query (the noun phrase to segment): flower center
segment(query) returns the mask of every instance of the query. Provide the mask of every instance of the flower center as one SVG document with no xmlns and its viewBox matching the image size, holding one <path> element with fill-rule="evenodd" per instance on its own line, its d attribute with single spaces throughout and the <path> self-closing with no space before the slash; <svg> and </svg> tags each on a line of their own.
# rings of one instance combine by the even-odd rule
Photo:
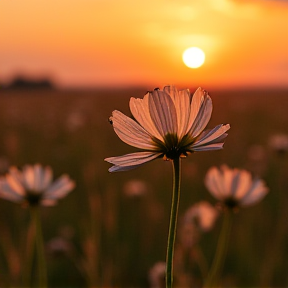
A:
<svg viewBox="0 0 288 288">
<path fill-rule="evenodd" d="M 29 204 L 30 206 L 34 206 L 38 205 L 42 197 L 42 193 L 36 193 L 33 191 L 27 191 L 26 200 Z"/>
<path fill-rule="evenodd" d="M 228 208 L 233 210 L 234 209 L 238 207 L 239 203 L 236 199 L 232 198 L 228 198 L 224 200 L 224 205 Z"/>
<path fill-rule="evenodd" d="M 160 152 L 163 152 L 164 155 L 164 159 L 171 160 L 181 157 L 185 157 L 187 156 L 187 152 L 192 152 L 187 149 L 187 147 L 192 143 L 191 139 L 187 139 L 190 138 L 186 135 L 179 141 L 177 134 L 176 134 L 169 133 L 164 136 L 164 142 L 157 140 L 159 139 L 154 139 L 155 143 L 156 142 Z"/>
</svg>

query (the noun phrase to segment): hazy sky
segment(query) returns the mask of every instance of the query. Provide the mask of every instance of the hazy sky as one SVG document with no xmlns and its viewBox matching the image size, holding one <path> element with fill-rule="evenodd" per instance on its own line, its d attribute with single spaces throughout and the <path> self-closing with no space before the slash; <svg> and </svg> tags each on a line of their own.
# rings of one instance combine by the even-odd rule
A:
<svg viewBox="0 0 288 288">
<path fill-rule="evenodd" d="M 236 87 L 253 86 L 288 86 L 288 1 L 189 0 L 73 0 L 0 0 L 0 82 L 7 81 L 14 75 L 19 73 L 35 76 L 51 75 L 56 82 L 63 86 L 112 86 L 143 85 L 148 87 L 174 84 L 190 87 L 203 86 Z M 191 46 L 199 46 L 206 54 L 206 63 L 198 69 L 187 68 L 182 61 L 182 51 Z"/>
</svg>

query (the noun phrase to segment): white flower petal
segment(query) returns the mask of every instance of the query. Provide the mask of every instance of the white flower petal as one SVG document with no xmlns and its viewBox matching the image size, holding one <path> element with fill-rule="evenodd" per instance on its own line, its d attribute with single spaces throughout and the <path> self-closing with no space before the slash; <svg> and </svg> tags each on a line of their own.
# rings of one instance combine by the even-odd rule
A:
<svg viewBox="0 0 288 288">
<path fill-rule="evenodd" d="M 116 133 L 122 141 L 132 146 L 143 149 L 147 150 L 151 150 L 155 149 L 155 145 L 147 131 L 146 131 L 136 122 L 119 111 L 115 110 L 116 111 L 113 111 L 111 119 L 113 124 L 113 127 Z"/>
<path fill-rule="evenodd" d="M 63 175 L 50 185 L 45 192 L 43 196 L 44 199 L 60 199 L 64 197 L 75 187 L 75 183 L 67 175 Z"/>
<path fill-rule="evenodd" d="M 217 143 L 215 144 L 209 144 L 193 148 L 192 150 L 196 152 L 203 151 L 221 150 L 223 147 L 223 143 Z"/>
<path fill-rule="evenodd" d="M 229 197 L 231 189 L 232 183 L 233 183 L 234 175 L 233 170 L 232 170 L 226 165 L 221 165 L 220 170 L 222 174 L 223 187 L 224 193 L 222 194 L 226 196 L 224 197 Z"/>
<path fill-rule="evenodd" d="M 169 133 L 172 134 L 176 134 L 178 126 L 177 121 L 177 116 L 175 106 L 170 96 L 166 93 L 160 90 L 155 90 L 151 92 L 150 91 L 148 100 L 149 104 L 149 107 L 151 118 L 160 134 L 164 136 Z"/>
<path fill-rule="evenodd" d="M 163 142 L 163 138 L 160 134 L 156 128 L 154 123 L 151 118 L 149 110 L 149 105 L 148 101 L 149 93 L 147 93 L 144 97 L 143 99 L 135 98 L 132 97 L 130 100 L 129 105 L 131 112 L 134 117 L 143 128 L 149 133 Z"/>
<path fill-rule="evenodd" d="M 177 130 L 177 134 L 180 140 L 186 133 L 187 128 L 190 112 L 190 93 L 189 89 L 178 91 L 175 86 L 165 86 L 163 90 L 165 92 L 170 95 L 170 96 L 174 103 L 176 111 L 177 117 L 177 123 L 178 125 Z"/>
<path fill-rule="evenodd" d="M 254 204 L 258 202 L 268 193 L 269 189 L 267 188 L 262 180 L 258 179 L 259 180 L 254 180 L 253 184 L 250 189 L 246 194 L 241 200 L 241 205 L 246 206 Z"/>
<path fill-rule="evenodd" d="M 236 188 L 233 192 L 233 197 L 235 197 L 237 199 L 241 199 L 248 193 L 250 188 L 252 184 L 252 177 L 250 173 L 247 171 L 243 170 L 239 172 L 237 182 Z"/>
<path fill-rule="evenodd" d="M 41 190 L 41 184 L 43 176 L 43 167 L 39 164 L 35 164 L 34 167 L 34 178 L 35 176 L 34 187 L 35 191 L 37 191 Z"/>
<path fill-rule="evenodd" d="M 21 171 L 19 171 L 17 167 L 13 166 L 9 168 L 9 174 L 13 176 L 21 186 L 24 186 L 23 175 Z"/>
<path fill-rule="evenodd" d="M 16 177 L 13 176 L 15 175 L 9 174 L 6 175 L 6 180 L 12 190 L 16 193 L 21 196 L 24 196 L 25 194 L 25 190 L 23 186 L 21 184 Z"/>
<path fill-rule="evenodd" d="M 35 187 L 35 178 L 34 167 L 30 165 L 26 165 L 23 169 L 23 178 L 25 185 L 25 187 L 27 190 L 34 191 L 36 192 Z"/>
<path fill-rule="evenodd" d="M 134 153 L 128 154 L 121 156 L 107 158 L 103 160 L 115 165 L 109 169 L 109 172 L 124 171 L 132 169 L 145 163 L 153 160 L 162 155 L 162 153 L 150 152 L 138 152 Z"/>
<path fill-rule="evenodd" d="M 51 168 L 52 167 L 46 166 L 43 170 L 42 178 L 41 180 L 41 184 L 39 188 L 39 190 L 44 190 L 51 184 L 53 177 L 53 172 Z"/>
<path fill-rule="evenodd" d="M 207 188 L 216 199 L 221 200 L 226 196 L 226 191 L 224 186 L 223 185 L 223 174 L 215 167 L 211 167 L 206 174 L 205 179 L 205 184 Z"/>
<path fill-rule="evenodd" d="M 206 91 L 199 87 L 194 94 L 191 103 L 191 110 L 186 133 L 190 134 L 193 138 L 197 137 L 205 128 L 207 125 L 211 117 L 213 107 L 212 105 L 212 101 L 210 97 Z"/>
<path fill-rule="evenodd" d="M 211 148 L 217 149 L 216 147 L 220 147 L 218 149 L 221 149 L 224 143 L 224 140 L 227 136 L 226 131 L 230 129 L 230 124 L 222 125 L 223 124 L 216 126 L 214 129 L 207 131 L 202 132 L 194 143 L 188 147 L 192 150 L 199 151 L 203 150 L 201 149 L 196 150 L 195 148 L 199 148 L 202 146 L 206 146 L 206 148 L 211 144 L 221 144 L 219 145 L 212 145 Z M 214 150 L 212 149 L 203 149 L 206 150 Z"/>
<path fill-rule="evenodd" d="M 0 179 L 0 197 L 7 200 L 18 203 L 22 201 L 24 197 L 15 192 L 15 190 L 11 188 L 11 187 L 8 183 L 5 178 L 1 178 L 3 179 Z"/>
</svg>

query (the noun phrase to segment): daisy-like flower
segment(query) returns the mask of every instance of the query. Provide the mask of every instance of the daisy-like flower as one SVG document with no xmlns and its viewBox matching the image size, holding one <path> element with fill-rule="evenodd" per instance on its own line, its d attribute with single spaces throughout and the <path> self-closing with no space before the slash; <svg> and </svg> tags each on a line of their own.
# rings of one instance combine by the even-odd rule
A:
<svg viewBox="0 0 288 288">
<path fill-rule="evenodd" d="M 212 100 L 206 91 L 199 87 L 192 97 L 188 89 L 179 91 L 173 86 L 167 86 L 162 90 L 156 89 L 146 94 L 143 99 L 130 98 L 130 109 L 135 120 L 128 117 L 119 111 L 113 111 L 110 121 L 116 133 L 123 142 L 145 151 L 133 153 L 117 157 L 107 158 L 104 160 L 114 165 L 109 170 L 110 172 L 130 170 L 156 158 L 173 159 L 181 157 L 185 157 L 190 153 L 198 151 L 216 150 L 222 148 L 227 135 L 226 131 L 230 128 L 229 124 L 216 126 L 214 129 L 204 131 L 211 117 L 212 109 Z"/>
<path fill-rule="evenodd" d="M 151 288 L 161 288 L 165 287 L 165 273 L 166 263 L 164 262 L 158 262 L 153 265 L 153 266 L 149 271 L 149 275 L 148 275 Z"/>
<path fill-rule="evenodd" d="M 53 182 L 53 174 L 52 169 L 48 166 L 43 168 L 39 163 L 34 165 L 25 165 L 22 171 L 19 170 L 15 167 L 11 167 L 6 175 L 0 178 L 0 197 L 7 200 L 25 205 L 33 206 L 37 205 L 52 206 L 56 204 L 58 200 L 64 197 L 75 187 L 75 183 L 70 179 L 68 175 L 63 175 Z"/>
<path fill-rule="evenodd" d="M 251 173 L 245 170 L 231 169 L 225 165 L 222 165 L 219 169 L 215 167 L 210 168 L 207 173 L 205 179 L 205 184 L 207 188 L 213 196 L 221 202 L 225 207 L 233 209 L 239 207 L 249 206 L 254 204 L 258 202 L 268 193 L 268 189 L 263 180 L 259 179 L 253 179 Z"/>
<path fill-rule="evenodd" d="M 288 135 L 286 134 L 274 134 L 276 135 L 272 135 L 269 140 L 269 146 L 276 152 L 281 155 L 287 153 L 288 149 Z"/>
<path fill-rule="evenodd" d="M 196 224 L 199 229 L 204 232 L 206 232 L 212 229 L 216 220 L 218 216 L 218 210 L 208 202 L 204 201 L 202 201 L 195 204 L 187 210 L 184 216 L 184 223 L 187 224 Z"/>
</svg>

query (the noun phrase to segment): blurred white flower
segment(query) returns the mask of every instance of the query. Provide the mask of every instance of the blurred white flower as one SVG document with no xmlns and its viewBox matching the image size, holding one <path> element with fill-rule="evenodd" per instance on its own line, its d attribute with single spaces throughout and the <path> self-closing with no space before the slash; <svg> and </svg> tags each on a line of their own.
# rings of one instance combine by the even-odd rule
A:
<svg viewBox="0 0 288 288">
<path fill-rule="evenodd" d="M 286 134 L 276 134 L 271 136 L 268 143 L 271 148 L 277 152 L 283 154 L 281 153 L 286 153 L 288 150 L 288 135 Z"/>
<path fill-rule="evenodd" d="M 52 183 L 53 174 L 52 173 L 52 169 L 48 166 L 43 168 L 39 163 L 34 165 L 27 165 L 23 167 L 22 172 L 15 167 L 11 167 L 5 176 L 0 177 L 0 197 L 4 199 L 30 206 L 37 205 L 52 206 L 56 204 L 58 200 L 64 197 L 75 187 L 75 183 L 70 179 L 68 175 L 63 175 Z"/>
<path fill-rule="evenodd" d="M 150 288 L 164 288 L 165 286 L 165 279 L 166 263 L 164 262 L 158 262 L 154 264 L 154 265 L 149 271 L 149 278 Z"/>
<path fill-rule="evenodd" d="M 135 180 L 130 180 L 125 183 L 123 189 L 125 195 L 130 197 L 134 197 L 141 196 L 147 193 L 148 189 L 147 184 L 146 182 L 140 180 L 134 179 Z"/>
<path fill-rule="evenodd" d="M 204 201 L 195 204 L 187 210 L 184 216 L 184 223 L 191 223 L 196 224 L 198 228 L 204 232 L 206 232 L 212 229 L 216 220 L 218 216 L 218 210 L 208 202 Z"/>
<path fill-rule="evenodd" d="M 224 125 L 218 125 L 213 129 L 204 131 L 211 117 L 212 109 L 212 101 L 207 92 L 201 88 L 198 88 L 192 97 L 188 89 L 179 91 L 173 86 L 167 86 L 162 90 L 156 89 L 146 94 L 143 99 L 130 98 L 130 109 L 135 120 L 128 117 L 119 111 L 113 111 L 110 121 L 116 133 L 122 141 L 132 146 L 145 150 L 140 152 L 133 153 L 117 157 L 107 158 L 104 160 L 114 165 L 109 170 L 110 172 L 130 170 L 156 158 L 173 159 L 181 157 L 185 157 L 191 152 L 222 149 L 226 135 L 226 131 L 230 128 L 230 124 Z"/>
<path fill-rule="evenodd" d="M 245 170 L 231 169 L 225 165 L 222 165 L 219 169 L 215 167 L 210 168 L 207 173 L 205 179 L 205 184 L 210 193 L 223 204 L 227 207 L 232 209 L 241 206 L 248 206 L 254 204 L 258 202 L 268 193 L 268 189 L 263 180 L 259 179 L 252 179 L 252 174 Z"/>
</svg>

